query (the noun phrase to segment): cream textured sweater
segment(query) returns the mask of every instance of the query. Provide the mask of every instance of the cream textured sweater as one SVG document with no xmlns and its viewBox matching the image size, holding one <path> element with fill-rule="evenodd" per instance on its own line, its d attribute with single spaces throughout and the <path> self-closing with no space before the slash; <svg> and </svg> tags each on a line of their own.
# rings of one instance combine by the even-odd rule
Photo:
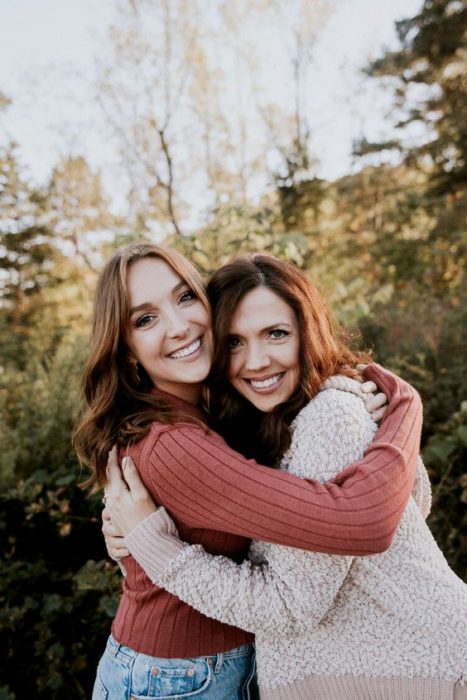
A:
<svg viewBox="0 0 467 700">
<path fill-rule="evenodd" d="M 423 519 L 429 510 L 430 496 L 426 473 L 421 465 L 414 495 L 410 500 L 390 549 L 382 554 L 365 557 L 350 557 L 313 553 L 258 541 L 251 544 L 249 560 L 238 565 L 227 558 L 208 555 L 199 545 L 186 546 L 178 540 L 174 524 L 162 508 L 145 520 L 126 537 L 127 547 L 152 580 L 208 616 L 255 632 L 261 700 L 345 699 L 350 700 L 452 700 L 456 683 L 467 679 L 467 588 L 448 566 Z M 302 477 L 328 481 L 350 463 L 361 458 L 376 429 L 364 407 L 354 381 L 342 377 L 329 379 L 325 388 L 300 412 L 294 422 L 292 443 L 280 466 Z"/>
</svg>

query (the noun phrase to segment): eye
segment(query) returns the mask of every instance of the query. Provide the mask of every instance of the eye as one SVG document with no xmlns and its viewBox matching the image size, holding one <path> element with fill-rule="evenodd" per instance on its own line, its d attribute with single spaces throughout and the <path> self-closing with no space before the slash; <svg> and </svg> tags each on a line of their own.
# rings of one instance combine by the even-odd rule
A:
<svg viewBox="0 0 467 700">
<path fill-rule="evenodd" d="M 283 329 L 278 328 L 276 329 L 272 329 L 269 333 L 270 337 L 274 340 L 277 340 L 282 339 L 290 335 L 291 334 L 287 331 Z"/>
<path fill-rule="evenodd" d="M 151 314 L 145 314 L 137 319 L 135 323 L 136 328 L 141 328 L 147 326 L 152 321 L 157 318 L 155 315 Z"/>
<path fill-rule="evenodd" d="M 197 298 L 196 294 L 190 289 L 186 289 L 180 296 L 178 300 L 178 303 L 183 303 L 189 301 L 191 301 Z"/>
<path fill-rule="evenodd" d="M 227 341 L 227 345 L 228 349 L 233 350 L 237 349 L 240 345 L 240 340 L 238 337 L 234 336 L 228 336 Z"/>
</svg>

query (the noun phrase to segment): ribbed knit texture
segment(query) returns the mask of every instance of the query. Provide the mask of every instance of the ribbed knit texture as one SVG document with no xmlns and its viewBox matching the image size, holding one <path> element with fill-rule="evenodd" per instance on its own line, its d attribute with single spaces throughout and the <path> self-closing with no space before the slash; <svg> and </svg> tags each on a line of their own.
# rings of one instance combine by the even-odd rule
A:
<svg viewBox="0 0 467 700">
<path fill-rule="evenodd" d="M 421 419 L 420 398 L 408 385 L 374 365 L 367 373 L 392 400 L 377 435 L 362 461 L 349 467 L 333 483 L 305 482 L 296 476 L 257 465 L 230 449 L 221 437 L 189 422 L 168 425 L 154 424 L 146 437 L 130 450 L 143 480 L 157 504 L 164 505 L 173 518 L 182 539 L 193 544 L 201 544 L 208 553 L 226 556 L 239 563 L 246 554 L 249 536 L 291 546 L 345 554 L 361 554 L 378 552 L 389 546 L 412 488 L 416 469 Z M 126 571 L 123 593 L 112 629 L 115 637 L 119 642 L 144 653 L 165 657 L 186 657 L 221 652 L 248 642 L 252 636 L 200 614 L 174 596 L 153 585 L 133 557 L 123 560 Z M 202 418 L 193 406 L 172 398 L 182 412 Z"/>
<path fill-rule="evenodd" d="M 125 537 L 125 542 L 132 555 L 153 581 L 159 574 L 163 574 L 172 560 L 177 557 L 186 544 L 178 539 L 178 533 L 172 519 L 168 515 L 165 508 L 161 507 L 156 511 L 147 517 L 131 532 Z M 157 538 L 158 548 L 158 554 L 157 559 L 154 558 L 151 543 L 152 538 Z"/>
<path fill-rule="evenodd" d="M 374 678 L 343 676 L 339 677 L 313 676 L 276 689 L 261 690 L 261 700 L 408 700 L 461 700 L 463 691 L 459 690 L 459 695 L 453 695 L 454 691 L 452 683 L 428 679 L 407 680 L 394 678 Z"/>
<path fill-rule="evenodd" d="M 174 560 L 166 545 L 159 557 L 159 544 L 174 539 L 175 528 L 164 511 L 151 517 L 150 536 L 144 545 L 147 570 L 159 583 L 208 615 L 256 632 L 258 671 L 262 700 L 313 698 L 383 699 L 452 698 L 456 681 L 467 676 L 467 588 L 449 568 L 426 525 L 419 506 L 411 498 L 390 550 L 377 556 L 360 558 L 314 554 L 262 542 L 252 542 L 249 561 L 238 566 L 225 557 L 210 557 L 199 547 L 180 548 Z M 340 390 L 330 388 L 318 395 L 296 418 L 291 448 L 284 458 L 282 466 L 304 477 L 329 479 L 348 462 L 359 458 L 376 430 L 359 397 L 341 390 L 346 385 L 339 381 Z M 421 463 L 416 493 L 425 512 L 429 501 L 425 469 Z M 128 539 L 130 550 L 138 535 L 135 530 Z M 347 388 L 351 390 L 353 382 L 347 379 Z M 162 573 L 162 565 L 169 567 Z"/>
</svg>

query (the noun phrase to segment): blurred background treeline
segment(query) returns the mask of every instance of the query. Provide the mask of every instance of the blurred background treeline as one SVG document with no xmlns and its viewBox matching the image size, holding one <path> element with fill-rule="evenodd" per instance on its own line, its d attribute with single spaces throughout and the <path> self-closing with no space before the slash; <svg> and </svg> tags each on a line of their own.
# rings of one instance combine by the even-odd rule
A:
<svg viewBox="0 0 467 700">
<path fill-rule="evenodd" d="M 112 207 L 100 174 L 81 154 L 68 154 L 58 160 L 48 181 L 39 186 L 28 179 L 15 144 L 4 140 L 0 146 L 0 499 L 0 636 L 3 661 L 0 672 L 0 699 L 87 697 L 116 605 L 120 583 L 116 567 L 107 560 L 100 532 L 100 502 L 79 490 L 81 475 L 69 438 L 80 407 L 79 378 L 88 343 L 91 300 L 98 270 L 114 248 L 136 238 L 164 241 L 190 256 L 206 276 L 236 252 L 267 251 L 298 264 L 328 296 L 341 320 L 360 334 L 362 346 L 373 348 L 376 359 L 411 382 L 421 392 L 425 408 L 423 454 L 432 482 L 434 497 L 429 523 L 452 568 L 465 579 L 467 572 L 466 508 L 467 498 L 467 427 L 465 238 L 467 159 L 467 6 L 458 0 L 424 0 L 417 15 L 397 23 L 398 47 L 386 51 L 362 68 L 369 81 L 384 85 L 391 104 L 386 116 L 389 137 L 376 142 L 363 133 L 355 143 L 353 172 L 333 180 L 316 176 L 312 133 L 305 108 L 305 77 L 312 60 L 314 44 L 332 9 L 332 3 L 218 2 L 216 18 L 206 18 L 206 3 L 137 0 L 119 3 L 119 15 L 109 32 L 109 51 L 98 64 L 98 105 L 107 120 L 107 133 L 120 152 L 119 175 L 126 184 L 125 211 Z M 287 30 L 288 109 L 262 99 L 261 85 L 253 85 L 257 100 L 245 109 L 220 104 L 223 82 L 238 78 L 218 61 L 215 41 L 232 46 L 254 79 L 261 49 L 257 41 L 257 26 L 268 32 L 279 26 Z M 9 96 L 0 92 L 0 108 L 7 119 Z M 252 127 L 252 112 L 263 126 L 261 139 Z"/>
</svg>

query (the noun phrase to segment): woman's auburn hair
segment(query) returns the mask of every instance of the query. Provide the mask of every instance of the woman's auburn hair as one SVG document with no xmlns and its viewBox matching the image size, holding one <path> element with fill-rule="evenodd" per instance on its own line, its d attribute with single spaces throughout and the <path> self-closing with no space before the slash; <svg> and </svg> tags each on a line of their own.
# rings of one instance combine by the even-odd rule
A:
<svg viewBox="0 0 467 700">
<path fill-rule="evenodd" d="M 108 454 L 114 444 L 121 446 L 130 444 L 142 438 L 149 430 L 152 422 L 174 423 L 181 415 L 162 397 L 156 393 L 151 393 L 152 383 L 144 369 L 132 361 L 126 340 L 130 318 L 127 288 L 127 270 L 139 261 L 149 258 L 155 258 L 164 261 L 182 278 L 201 301 L 211 317 L 210 307 L 202 279 L 194 265 L 180 253 L 175 250 L 139 241 L 117 251 L 104 267 L 99 277 L 96 288 L 90 352 L 83 373 L 82 384 L 86 408 L 74 432 L 73 444 L 81 464 L 89 468 L 91 475 L 81 486 L 95 489 L 105 485 Z"/>
<path fill-rule="evenodd" d="M 353 352 L 349 347 L 343 330 L 334 319 L 321 294 L 304 273 L 292 264 L 264 254 L 254 254 L 247 257 L 240 257 L 224 265 L 211 276 L 207 289 L 213 316 L 214 348 L 213 368 L 209 379 L 212 425 L 223 434 L 231 446 L 245 454 L 271 466 L 276 466 L 291 443 L 290 424 L 300 410 L 316 395 L 324 381 L 333 375 L 340 374 L 352 377 L 360 376 L 355 365 L 371 360 L 369 354 Z M 296 314 L 299 336 L 300 383 L 290 398 L 270 413 L 261 413 L 242 397 L 228 382 L 230 354 L 229 337 L 233 317 L 242 299 L 250 292 L 259 287 L 265 287 L 284 300 Z"/>
</svg>

